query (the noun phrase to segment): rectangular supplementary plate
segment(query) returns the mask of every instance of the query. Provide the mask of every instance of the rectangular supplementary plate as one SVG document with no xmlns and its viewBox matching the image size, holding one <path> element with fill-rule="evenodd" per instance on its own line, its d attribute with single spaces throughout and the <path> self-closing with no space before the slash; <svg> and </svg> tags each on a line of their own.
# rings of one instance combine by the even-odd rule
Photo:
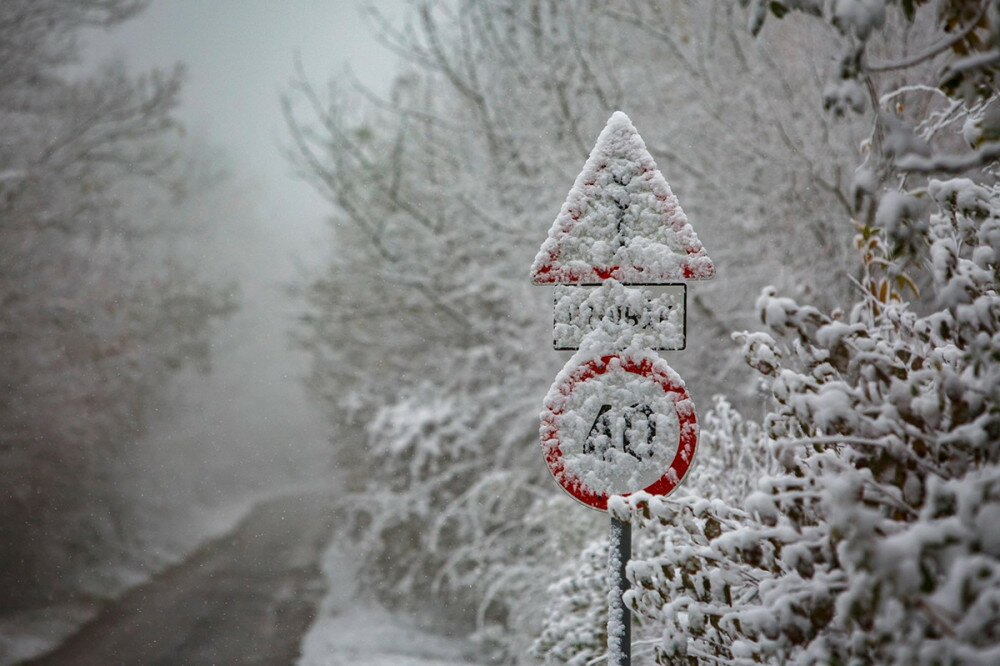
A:
<svg viewBox="0 0 1000 666">
<path fill-rule="evenodd" d="M 554 322 L 553 337 L 555 350 L 577 350 L 584 337 L 604 321 L 615 327 L 626 328 L 643 337 L 643 347 L 660 351 L 684 350 L 686 343 L 686 284 L 625 286 L 615 283 L 614 288 L 608 285 L 591 287 L 581 286 L 556 285 L 554 296 Z"/>
</svg>

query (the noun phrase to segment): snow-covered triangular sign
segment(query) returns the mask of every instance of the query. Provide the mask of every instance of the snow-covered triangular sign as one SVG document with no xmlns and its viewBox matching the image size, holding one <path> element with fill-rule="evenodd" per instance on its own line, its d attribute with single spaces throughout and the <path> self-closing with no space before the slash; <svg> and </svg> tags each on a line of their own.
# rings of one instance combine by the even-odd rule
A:
<svg viewBox="0 0 1000 666">
<path fill-rule="evenodd" d="M 531 276 L 533 284 L 599 284 L 609 278 L 625 284 L 663 284 L 714 278 L 715 269 L 677 200 L 629 118 L 619 110 L 611 116 L 561 209 L 532 265 Z"/>
</svg>

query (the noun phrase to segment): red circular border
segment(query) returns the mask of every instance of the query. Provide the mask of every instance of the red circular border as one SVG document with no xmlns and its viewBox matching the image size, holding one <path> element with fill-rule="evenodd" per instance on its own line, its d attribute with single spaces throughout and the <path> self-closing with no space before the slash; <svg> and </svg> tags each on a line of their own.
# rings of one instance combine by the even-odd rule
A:
<svg viewBox="0 0 1000 666">
<path fill-rule="evenodd" d="M 652 495 L 666 496 L 673 492 L 684 479 L 696 452 L 698 440 L 697 420 L 693 404 L 683 386 L 676 385 L 668 374 L 655 369 L 652 359 L 636 360 L 630 357 L 613 354 L 593 359 L 579 366 L 559 388 L 560 395 L 568 396 L 576 385 L 607 373 L 613 359 L 618 359 L 624 371 L 653 379 L 668 393 L 674 394 L 673 404 L 685 400 L 692 403 L 688 414 L 677 413 L 680 432 L 677 452 L 671 464 L 661 477 L 642 490 Z M 563 454 L 559 445 L 558 418 L 563 412 L 563 408 L 553 409 L 547 405 L 541 420 L 540 437 L 546 463 L 554 479 L 572 497 L 589 507 L 602 511 L 607 511 L 608 495 L 587 489 L 578 479 L 568 480 L 565 470 Z M 686 461 L 681 454 L 690 451 Z M 671 481 L 671 471 L 677 482 Z"/>
</svg>

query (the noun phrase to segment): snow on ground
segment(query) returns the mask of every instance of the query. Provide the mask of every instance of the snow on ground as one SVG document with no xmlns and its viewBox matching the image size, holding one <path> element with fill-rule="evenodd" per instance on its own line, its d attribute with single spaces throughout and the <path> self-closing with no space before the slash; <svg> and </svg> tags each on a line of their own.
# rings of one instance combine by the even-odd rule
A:
<svg viewBox="0 0 1000 666">
<path fill-rule="evenodd" d="M 79 630 L 84 624 L 93 619 L 105 604 L 112 602 L 130 589 L 147 581 L 154 575 L 183 560 L 203 545 L 232 531 L 259 502 L 285 493 L 322 487 L 313 482 L 255 493 L 211 507 L 198 507 L 157 526 L 157 534 L 143 534 L 146 548 L 141 552 L 127 553 L 104 566 L 93 570 L 83 583 L 86 588 L 81 599 L 15 613 L 0 613 L 0 666 L 9 666 L 49 652 Z"/>
<path fill-rule="evenodd" d="M 81 601 L 77 603 L 67 603 L 35 610 L 0 616 L 0 665 L 7 666 L 32 658 L 50 650 L 74 633 L 81 626 L 95 616 L 101 606 L 96 602 Z"/>
<path fill-rule="evenodd" d="M 344 546 L 335 536 L 324 557 L 323 570 L 327 578 L 328 592 L 319 610 L 316 621 L 304 638 L 299 666 L 446 666 L 473 665 L 479 662 L 470 661 L 471 646 L 460 638 L 432 634 L 418 628 L 405 618 L 387 611 L 374 601 L 364 599 L 357 594 L 355 572 L 356 568 Z"/>
<path fill-rule="evenodd" d="M 323 569 L 328 585 L 328 592 L 321 605 L 315 623 L 303 639 L 300 666 L 473 666 L 478 663 L 470 660 L 471 646 L 460 638 L 435 635 L 419 629 L 404 618 L 386 611 L 375 602 L 356 598 L 355 569 L 341 542 L 335 537 L 324 555 Z M 324 488 L 316 484 L 302 484 L 253 495 L 208 509 L 203 508 L 188 514 L 182 525 L 177 525 L 156 553 L 145 553 L 144 567 L 136 563 L 94 572 L 94 588 L 106 585 L 107 595 L 13 614 L 0 614 L 0 666 L 9 666 L 48 652 L 71 636 L 84 624 L 94 618 L 105 604 L 164 569 L 181 561 L 203 545 L 232 531 L 258 503 L 281 494 Z"/>
</svg>

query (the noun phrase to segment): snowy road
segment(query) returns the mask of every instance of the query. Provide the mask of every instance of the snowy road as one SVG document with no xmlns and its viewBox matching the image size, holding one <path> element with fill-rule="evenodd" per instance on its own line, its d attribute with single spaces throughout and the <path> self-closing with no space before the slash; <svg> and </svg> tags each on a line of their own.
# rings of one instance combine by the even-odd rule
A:
<svg viewBox="0 0 1000 666">
<path fill-rule="evenodd" d="M 332 530 L 327 498 L 317 494 L 272 499 L 257 506 L 234 532 L 208 544 L 187 560 L 129 593 L 118 603 L 105 610 L 54 653 L 30 664 L 58 665 L 139 664 L 149 665 L 214 664 L 294 664 L 298 657 L 301 639 L 312 623 L 325 586 L 319 560 Z"/>
<path fill-rule="evenodd" d="M 120 664 L 163 666 L 242 664 L 276 666 L 340 666 L 345 663 L 361 666 L 430 666 L 464 664 L 462 641 L 428 635 L 373 604 L 354 599 L 354 567 L 336 544 L 326 546 L 333 529 L 329 496 L 317 491 L 268 499 L 258 504 L 232 532 L 207 544 L 189 558 L 128 593 L 123 599 L 107 608 L 53 653 L 25 664 L 49 666 L 80 666 Z"/>
</svg>

